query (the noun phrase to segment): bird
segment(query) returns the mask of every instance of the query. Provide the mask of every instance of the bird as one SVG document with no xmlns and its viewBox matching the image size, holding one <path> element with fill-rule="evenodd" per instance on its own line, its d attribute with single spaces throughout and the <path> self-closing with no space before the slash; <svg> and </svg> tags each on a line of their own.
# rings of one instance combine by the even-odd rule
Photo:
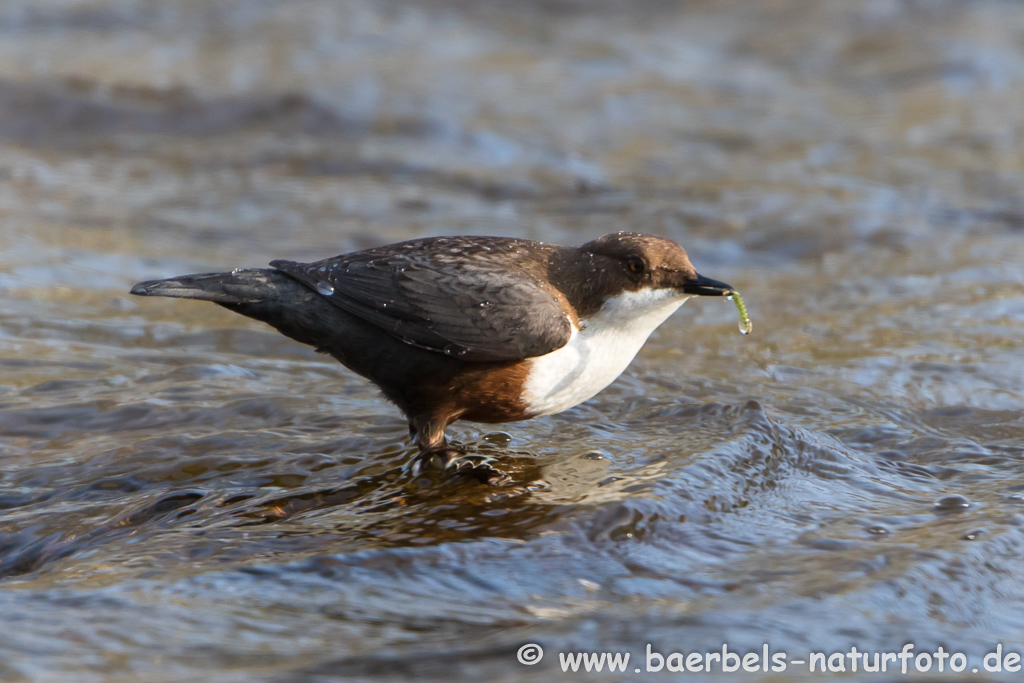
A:
<svg viewBox="0 0 1024 683">
<path fill-rule="evenodd" d="M 699 275 L 682 246 L 667 237 L 622 231 L 573 247 L 509 237 L 463 236 L 421 238 L 345 254 L 309 263 L 274 259 L 267 268 L 238 268 L 228 272 L 197 274 L 137 283 L 130 294 L 204 300 L 268 324 L 292 339 L 331 356 L 353 372 L 372 382 L 407 417 L 410 435 L 423 458 L 436 458 L 444 469 L 459 464 L 466 452 L 449 445 L 445 430 L 457 420 L 496 424 L 555 414 L 588 400 L 615 380 L 624 371 L 656 328 L 692 296 L 731 296 L 733 286 Z"/>
</svg>

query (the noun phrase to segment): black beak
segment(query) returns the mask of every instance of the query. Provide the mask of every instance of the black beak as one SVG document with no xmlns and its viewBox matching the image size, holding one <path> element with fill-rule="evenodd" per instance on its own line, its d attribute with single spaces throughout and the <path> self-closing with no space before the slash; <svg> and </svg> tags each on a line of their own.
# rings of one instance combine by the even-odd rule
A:
<svg viewBox="0 0 1024 683">
<path fill-rule="evenodd" d="M 712 296 L 726 296 L 734 291 L 731 285 L 702 276 L 697 274 L 695 278 L 685 283 L 682 288 L 684 293 L 693 295 Z"/>
</svg>

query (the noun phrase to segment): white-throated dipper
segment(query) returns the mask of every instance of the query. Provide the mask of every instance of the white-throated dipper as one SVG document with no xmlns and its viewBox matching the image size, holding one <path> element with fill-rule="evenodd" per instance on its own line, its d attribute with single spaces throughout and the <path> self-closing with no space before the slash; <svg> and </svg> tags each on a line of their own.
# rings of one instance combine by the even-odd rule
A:
<svg viewBox="0 0 1024 683">
<path fill-rule="evenodd" d="M 461 455 L 448 447 L 444 431 L 455 420 L 504 423 L 560 412 L 587 400 L 612 382 L 629 364 L 652 332 L 692 295 L 731 295 L 732 286 L 698 275 L 682 246 L 667 238 L 620 231 L 573 248 L 513 238 L 468 236 L 419 239 L 347 254 L 312 263 L 272 260 L 270 269 L 237 269 L 232 272 L 190 275 L 135 284 L 131 294 L 205 300 L 266 323 L 287 336 L 331 355 L 352 371 L 372 381 L 408 418 L 410 431 L 423 454 L 438 454 L 446 465 Z"/>
</svg>

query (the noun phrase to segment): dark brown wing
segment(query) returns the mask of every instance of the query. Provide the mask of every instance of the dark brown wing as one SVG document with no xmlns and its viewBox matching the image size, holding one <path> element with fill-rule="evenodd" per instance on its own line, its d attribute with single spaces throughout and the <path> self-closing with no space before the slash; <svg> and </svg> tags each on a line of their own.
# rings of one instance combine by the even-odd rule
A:
<svg viewBox="0 0 1024 683">
<path fill-rule="evenodd" d="M 310 264 L 274 260 L 271 265 L 320 293 L 341 308 L 377 326 L 409 344 L 472 361 L 508 361 L 544 355 L 567 344 L 572 326 L 552 288 L 540 279 L 546 252 L 557 247 L 507 238 L 455 237 L 419 240 L 344 255 Z"/>
</svg>

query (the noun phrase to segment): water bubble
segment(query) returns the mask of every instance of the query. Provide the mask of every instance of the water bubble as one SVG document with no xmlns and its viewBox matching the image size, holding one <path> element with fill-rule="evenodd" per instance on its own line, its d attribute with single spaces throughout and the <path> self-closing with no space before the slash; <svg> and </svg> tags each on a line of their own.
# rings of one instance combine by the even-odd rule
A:
<svg viewBox="0 0 1024 683">
<path fill-rule="evenodd" d="M 317 283 L 316 288 L 319 293 L 325 296 L 332 296 L 335 290 L 332 284 L 328 282 L 322 281 Z"/>
<path fill-rule="evenodd" d="M 945 496 L 936 501 L 933 506 L 936 513 L 950 513 L 962 511 L 970 507 L 970 501 L 964 496 L 957 494 Z"/>
</svg>

